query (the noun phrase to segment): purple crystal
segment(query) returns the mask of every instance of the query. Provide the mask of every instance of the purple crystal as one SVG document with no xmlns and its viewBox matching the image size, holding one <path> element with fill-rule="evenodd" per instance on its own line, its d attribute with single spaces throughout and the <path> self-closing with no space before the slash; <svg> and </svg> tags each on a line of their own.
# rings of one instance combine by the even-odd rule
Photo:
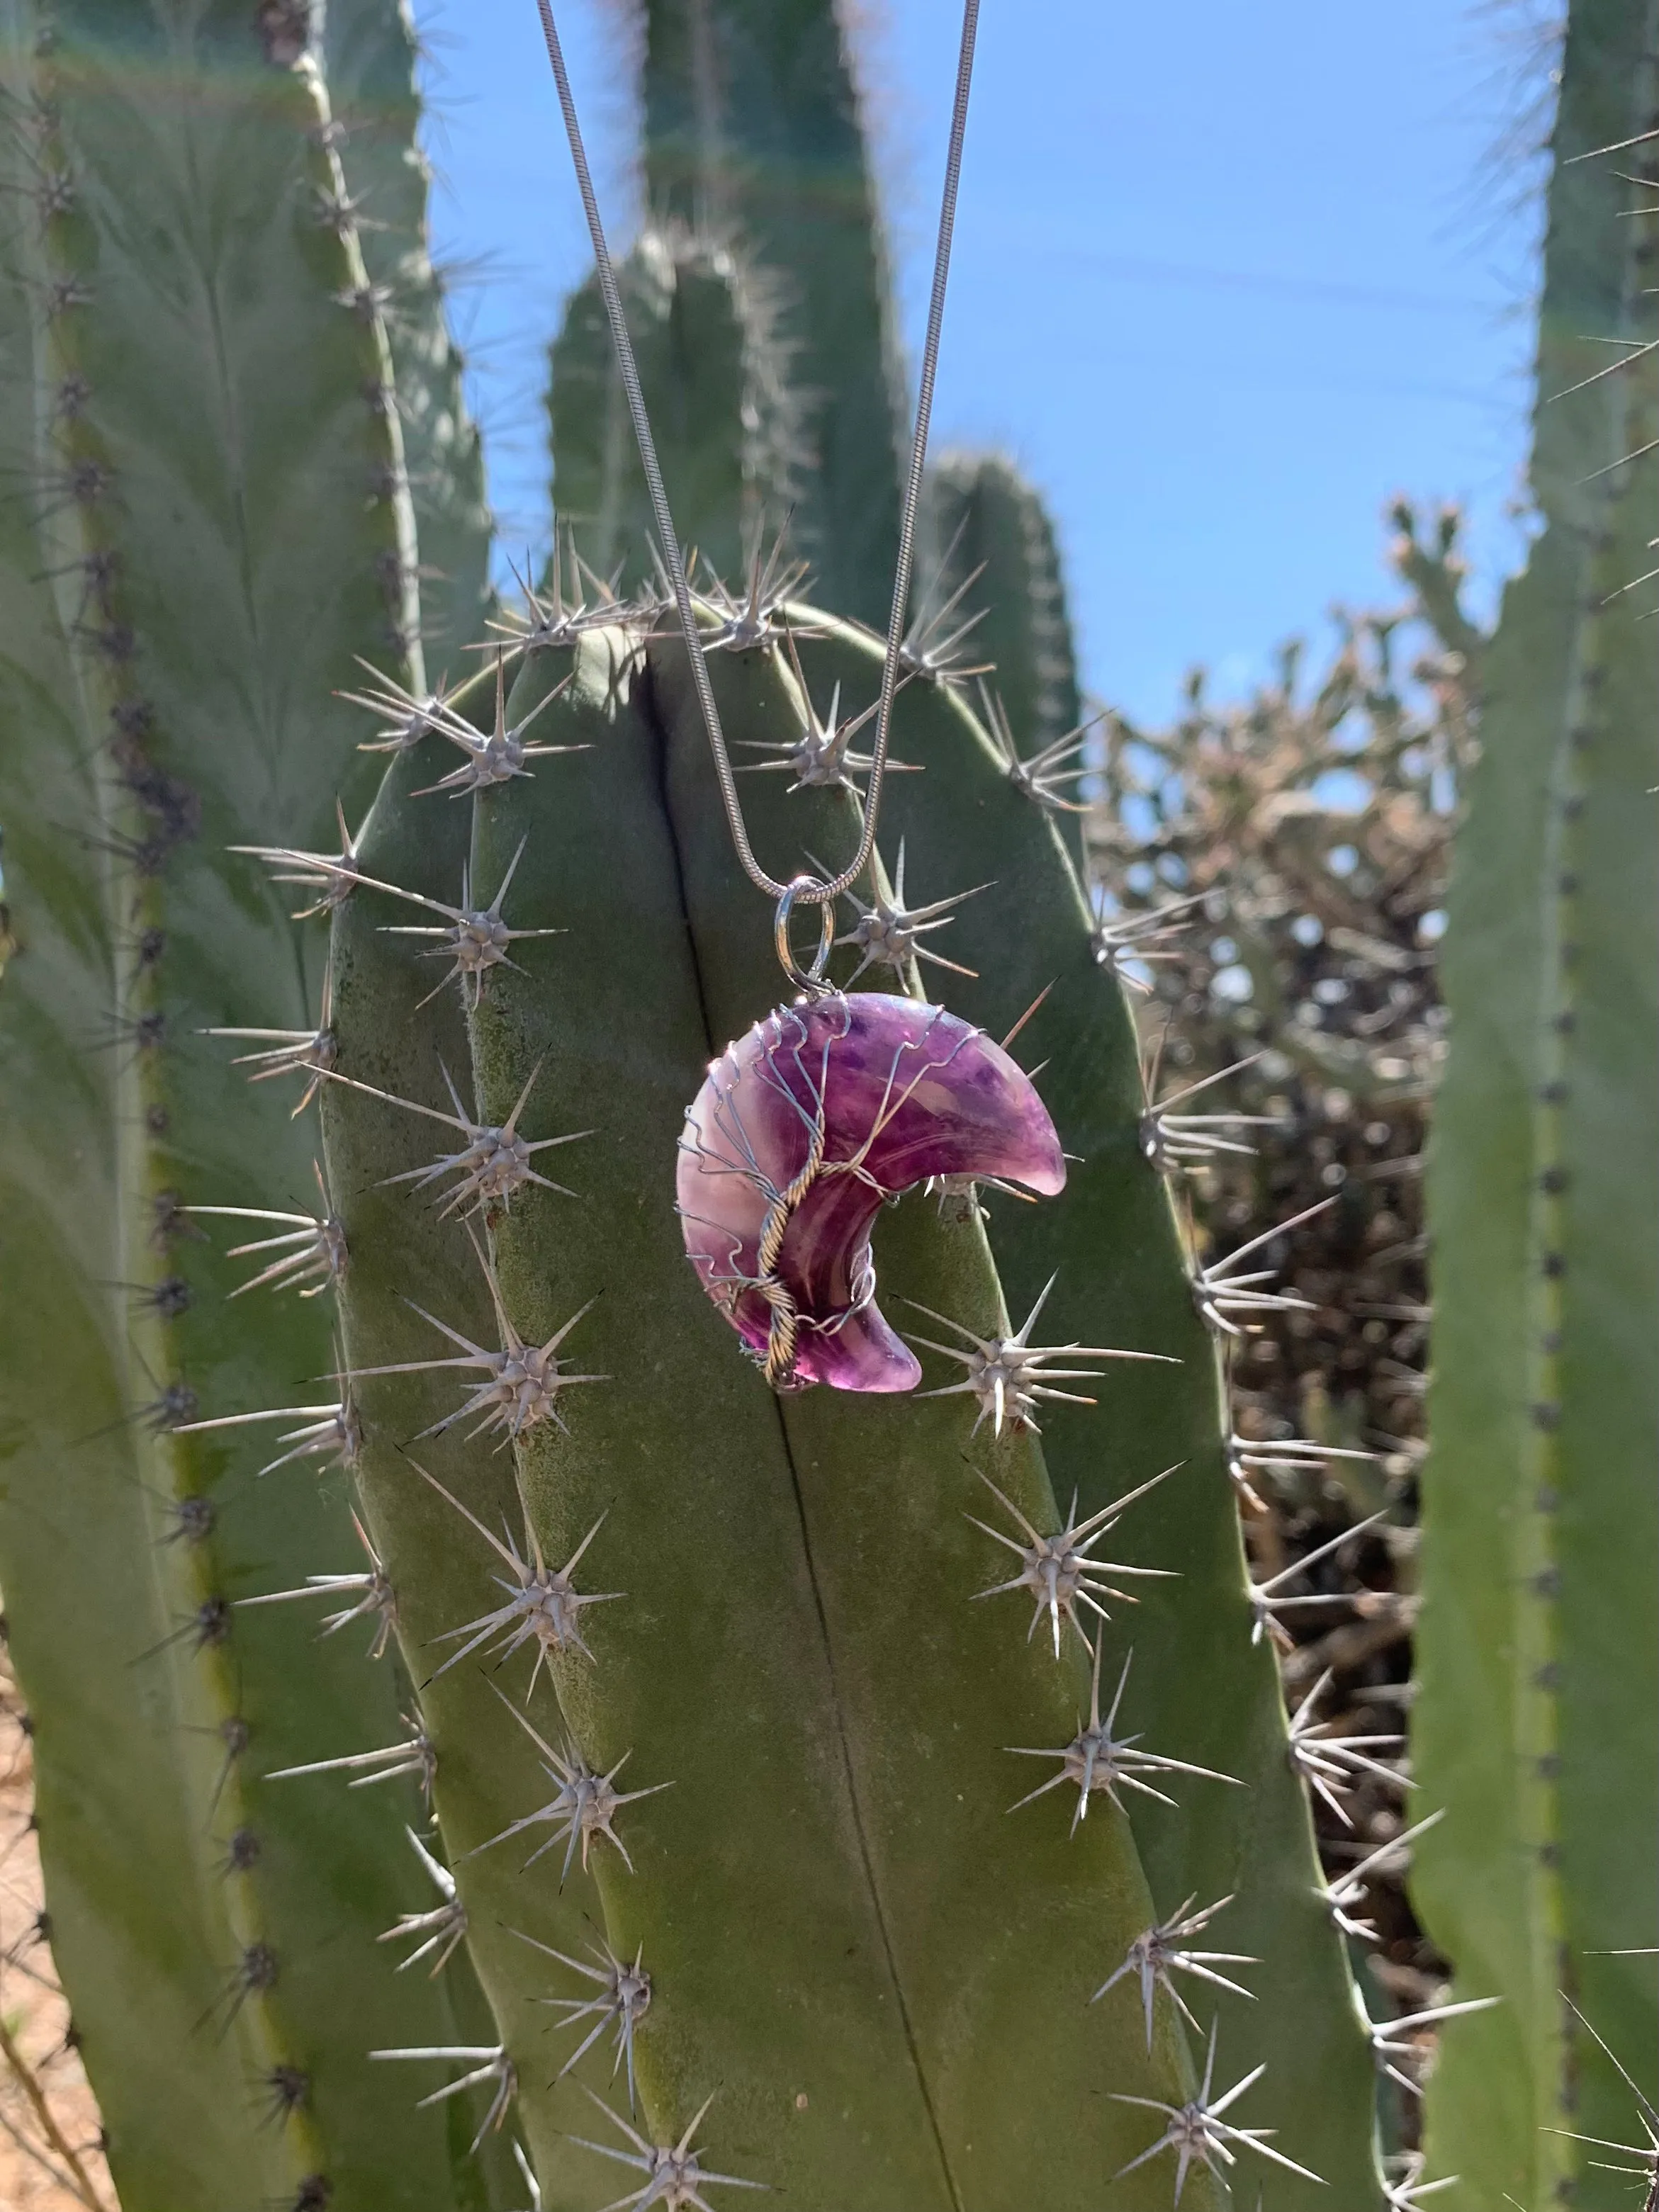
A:
<svg viewBox="0 0 1659 2212">
<path fill-rule="evenodd" d="M 908 998 L 860 993 L 775 1010 L 716 1060 L 688 1115 L 677 1177 L 686 1250 L 708 1291 L 781 1387 L 816 1382 L 863 1392 L 904 1392 L 920 1381 L 920 1364 L 875 1306 L 870 1230 L 883 1202 L 933 1176 L 997 1178 L 1048 1196 L 1064 1188 L 1066 1170 L 1054 1125 L 1030 1080 L 1006 1051 L 952 1014 Z"/>
</svg>

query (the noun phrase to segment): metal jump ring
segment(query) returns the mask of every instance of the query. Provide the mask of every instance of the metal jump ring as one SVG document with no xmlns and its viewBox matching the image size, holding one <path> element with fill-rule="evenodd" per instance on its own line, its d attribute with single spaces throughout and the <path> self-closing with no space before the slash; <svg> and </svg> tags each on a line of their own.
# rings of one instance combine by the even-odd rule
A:
<svg viewBox="0 0 1659 2212">
<path fill-rule="evenodd" d="M 820 902 L 820 942 L 810 969 L 804 972 L 796 963 L 789 932 L 793 909 L 798 899 L 807 890 L 821 890 L 824 887 L 811 875 L 801 874 L 790 880 L 779 899 L 775 915 L 775 945 L 780 962 L 791 981 L 811 995 L 822 995 L 835 988 L 824 979 L 824 971 L 833 944 L 836 922 L 834 902 L 826 898 Z"/>
</svg>

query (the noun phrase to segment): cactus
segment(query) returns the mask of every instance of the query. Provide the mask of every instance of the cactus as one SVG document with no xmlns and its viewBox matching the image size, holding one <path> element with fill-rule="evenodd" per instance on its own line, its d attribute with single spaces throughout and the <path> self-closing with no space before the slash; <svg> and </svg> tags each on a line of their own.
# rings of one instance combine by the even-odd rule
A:
<svg viewBox="0 0 1659 2212">
<path fill-rule="evenodd" d="M 87 3 L 55 9 L 49 44 L 24 6 L 6 10 L 6 619 L 4 789 L 12 952 L 5 979 L 4 1323 L 10 1377 L 3 1559 L 13 1656 L 38 1734 L 40 1826 L 55 1947 L 128 2209 L 215 2203 L 484 2203 L 489 2188 L 446 2114 L 420 2117 L 366 2052 L 406 2033 L 454 2040 L 468 1986 L 394 1979 L 393 1955 L 356 1948 L 421 1902 L 427 1879 L 401 1838 L 420 1801 L 406 1783 L 332 1803 L 270 1772 L 395 1733 L 399 1698 L 389 1668 L 365 1662 L 377 1618 L 345 1492 L 327 1467 L 330 1319 L 320 1289 L 337 1253 L 311 1174 L 315 1136 L 289 1117 L 317 1016 L 321 963 L 285 918 L 293 893 L 264 890 L 222 848 L 254 832 L 314 844 L 331 837 L 334 790 L 359 805 L 354 710 L 330 700 L 360 652 L 398 653 L 413 635 L 410 538 L 385 371 L 315 71 L 244 9 L 112 10 Z M 349 1577 L 333 1607 L 362 1616 L 319 1644 L 281 1606 L 247 1607 L 322 1570 Z M 218 1412 L 303 1404 L 272 1427 L 193 1430 Z M 280 1028 L 291 1041 L 216 1042 L 201 1030 Z M 287 1076 L 246 1093 L 238 1051 Z M 289 1217 L 227 1224 L 204 1209 L 228 1202 Z M 246 1297 L 227 1298 L 273 1257 L 290 1264 Z M 177 102 L 172 69 L 209 96 Z M 289 1237 L 239 1261 L 222 1249 Z"/>
<path fill-rule="evenodd" d="M 1186 1449 L 1206 1455 L 1131 1507 L 1125 1533 L 1170 1496 L 1185 1597 L 1166 1626 L 1114 1614 L 1101 1646 L 1139 1736 L 1120 1790 L 1179 1793 L 1150 1897 L 1135 1838 L 1109 1802 L 1082 1822 L 1045 1790 L 1029 1805 L 1003 1744 L 1054 1745 L 1054 1784 L 1089 1696 L 1082 1607 L 1026 1637 L 1030 1610 L 972 1602 L 1000 1573 L 994 1534 L 1062 1526 L 1044 1470 L 1078 1386 L 1016 1363 L 1006 1431 L 945 1363 L 934 1403 L 813 1391 L 770 1401 L 686 1267 L 663 1181 L 710 1049 L 773 995 L 763 911 L 736 875 L 681 653 L 599 628 L 528 659 L 501 713 L 533 750 L 522 775 L 474 789 L 469 809 L 430 787 L 469 774 L 464 726 L 430 736 L 392 769 L 358 855 L 364 878 L 335 918 L 337 1064 L 323 1118 L 355 1261 L 340 1295 L 372 1532 L 401 1590 L 405 1637 L 477 1623 L 496 1485 L 488 1458 L 457 1439 L 459 1409 L 510 1440 L 524 1510 L 523 1559 L 582 1560 L 580 1635 L 544 1635 L 556 1705 L 526 1649 L 503 1687 L 458 1668 L 422 1693 L 439 1814 L 546 2190 L 600 2185 L 552 2151 L 562 2130 L 624 2150 L 628 2140 L 532 2076 L 520 2040 L 535 2002 L 573 1985 L 535 1945 L 580 1959 L 583 1936 L 649 1976 L 649 2009 L 630 2040 L 641 2129 L 665 2146 L 718 2090 L 707 2124 L 723 2172 L 787 2186 L 805 2203 L 1012 2203 L 1032 2175 L 1079 2203 L 1158 2139 L 1135 2107 L 1096 2109 L 1091 2083 L 1179 2108 L 1193 2093 L 1175 2018 L 1113 1978 L 1134 1942 L 1193 1886 L 1244 1881 L 1239 1933 L 1266 1950 L 1266 1970 L 1241 1967 L 1267 2025 L 1228 2014 L 1218 2087 L 1272 2043 L 1279 2148 L 1363 2197 L 1370 2182 L 1370 2063 L 1317 1878 L 1266 1654 L 1255 1662 L 1210 1353 L 1189 1296 L 1165 1201 L 1137 1148 L 1139 1091 L 1119 1103 L 1112 1201 L 1138 1259 L 1124 1285 L 1121 1348 L 1146 1353 L 1154 1279 L 1186 1371 L 1156 1365 L 1105 1452 L 1085 1395 L 1065 1480 L 1089 1479 L 1078 1517 L 1102 1514 Z M 1043 896 L 1075 946 L 1055 1035 L 1102 983 L 1084 910 L 1041 809 L 1002 777 L 986 736 L 944 692 L 916 697 L 906 731 L 933 741 L 915 812 L 943 843 L 988 805 L 1012 863 L 1007 898 Z M 884 1307 L 926 1340 L 967 1326 L 1007 1334 L 976 1206 L 915 1194 L 883 1228 L 878 1255 Z M 432 899 L 468 852 L 477 886 L 513 879 L 501 916 L 517 935 L 470 1004 L 409 1018 L 429 972 L 385 933 L 411 896 Z M 462 1218 L 474 1193 L 451 1171 L 447 1224 L 378 1186 L 459 1145 L 424 1125 L 449 1073 L 477 1126 L 516 1125 L 547 1178 Z M 777 644 L 718 657 L 714 674 L 733 742 L 799 725 L 804 705 Z M 853 826 L 848 793 L 757 780 L 747 814 L 763 850 L 840 848 Z M 1157 1650 L 1210 1614 L 1233 1639 L 1242 1697 L 1180 1698 Z M 554 1363 L 516 1402 L 490 1395 L 496 1346 L 543 1343 Z M 633 1792 L 590 1829 L 570 1825 L 571 1772 Z M 875 657 L 852 631 L 801 617 L 868 684 Z M 1067 1228 L 1049 1224 L 1089 1287 L 1088 1219 Z M 1317 2082 L 1297 2076 L 1297 2021 L 1316 2020 Z M 1160 1548 L 1150 1532 L 1127 1552 L 1135 1595 Z M 1253 1738 L 1248 1793 L 1221 1779 Z M 1145 1190 L 1146 1228 L 1122 1215 L 1124 1186 Z M 1224 1794 L 1251 1808 L 1237 1829 L 1212 1803 Z M 544 1869 L 508 1861 L 516 1826 Z"/>
<path fill-rule="evenodd" d="M 1260 1491 L 1304 1514 L 1320 1511 L 1322 1477 L 1338 1477 L 1357 1521 L 1413 1479 L 1422 1455 L 1421 1379 L 1427 1344 L 1427 1267 L 1422 1237 L 1420 1176 L 1430 1101 L 1445 1047 L 1436 971 L 1458 778 L 1471 756 L 1469 677 L 1446 652 L 1410 653 L 1415 629 L 1395 612 L 1342 618 L 1333 660 L 1311 686 L 1299 682 L 1300 647 L 1286 647 L 1276 678 L 1237 708 L 1212 704 L 1201 671 L 1188 678 L 1182 714 L 1171 728 L 1149 732 L 1114 714 L 1108 739 L 1108 796 L 1087 823 L 1103 901 L 1120 927 L 1180 899 L 1139 977 L 1144 1044 L 1161 1091 L 1188 1090 L 1185 1108 L 1251 1116 L 1207 1147 L 1201 1121 L 1191 1128 L 1194 1212 L 1206 1246 L 1222 1249 L 1322 1205 L 1294 1235 L 1285 1272 L 1310 1309 L 1272 1318 L 1246 1352 L 1236 1387 L 1257 1442 L 1310 1431 L 1337 1446 L 1381 1449 L 1297 1478 L 1288 1465 L 1265 1470 Z M 1344 774 L 1357 805 L 1324 803 L 1333 771 Z M 1446 558 L 1455 562 L 1455 518 L 1446 518 Z"/>
<path fill-rule="evenodd" d="M 996 454 L 946 453 L 930 470 L 927 507 L 935 561 L 926 609 L 946 651 L 955 639 L 957 668 L 982 663 L 982 672 L 995 672 L 995 688 L 1014 744 L 1022 755 L 1036 754 L 1078 732 L 1082 708 L 1064 580 L 1054 526 L 1039 496 L 1006 459 Z M 927 667 L 927 642 L 917 637 L 919 664 Z"/>
<path fill-rule="evenodd" d="M 1485 657 L 1481 743 L 1453 871 L 1444 969 L 1451 1051 L 1434 1119 L 1428 1194 L 1436 1296 L 1414 1750 L 1425 1799 L 1447 1813 L 1422 1849 L 1413 1890 L 1426 1926 L 1456 1962 L 1459 1990 L 1507 2002 L 1449 2030 L 1428 2100 L 1430 2157 L 1486 2202 L 1614 2205 L 1628 2187 L 1587 2136 L 1642 2146 L 1626 2068 L 1650 2100 L 1658 2096 L 1653 1960 L 1623 1954 L 1656 1942 L 1651 1858 L 1659 1797 L 1650 1717 L 1659 1684 L 1651 1593 L 1659 1547 L 1651 1472 L 1659 1431 L 1651 1340 L 1659 1303 L 1650 1231 L 1656 1196 L 1647 1106 L 1656 1041 L 1653 702 L 1659 691 L 1659 629 L 1651 619 L 1653 443 L 1659 432 L 1659 353 L 1655 352 L 1653 118 L 1659 31 L 1655 8 L 1582 0 L 1566 27 L 1546 247 L 1531 487 L 1544 524 Z"/>
<path fill-rule="evenodd" d="M 787 511 L 801 458 L 799 408 L 766 280 L 735 250 L 672 225 L 646 231 L 619 272 L 633 343 L 651 393 L 665 476 L 679 531 L 715 576 L 738 576 L 767 521 Z M 549 398 L 555 509 L 599 576 L 634 591 L 653 580 L 648 501 L 597 283 L 591 279 L 573 295 L 551 351 Z"/>
<path fill-rule="evenodd" d="M 878 625 L 887 618 L 897 543 L 902 439 L 886 253 L 860 118 L 851 60 L 831 0 L 645 0 L 641 84 L 646 196 L 652 215 L 738 249 L 775 286 L 776 336 L 787 352 L 803 454 L 790 540 L 810 563 L 823 600 L 848 617 Z"/>
<path fill-rule="evenodd" d="M 1416 1589 L 1416 1508 L 1430 1317 L 1421 1158 L 1444 1039 L 1436 971 L 1459 779 L 1471 756 L 1472 690 L 1482 641 L 1458 606 L 1457 516 L 1443 511 L 1414 548 L 1413 588 L 1459 641 L 1438 643 L 1421 612 L 1342 615 L 1330 660 L 1308 678 L 1298 645 L 1285 647 L 1273 678 L 1237 706 L 1214 702 L 1200 670 L 1189 678 L 1178 720 L 1157 731 L 1109 718 L 1105 797 L 1085 823 L 1103 907 L 1117 932 L 1159 915 L 1135 981 L 1149 1079 L 1172 1103 L 1171 1148 L 1185 1164 L 1199 1249 L 1223 1255 L 1292 1218 L 1280 1276 L 1296 1302 L 1237 1348 L 1231 1391 L 1247 1539 L 1298 1735 L 1333 1764 L 1315 1780 L 1316 1813 L 1326 1863 L 1339 1872 L 1397 1833 L 1407 1799 L 1386 1759 L 1405 1727 Z M 1397 1853 L 1373 1869 L 1364 1912 L 1377 1937 L 1361 1980 L 1371 2013 L 1415 2017 L 1447 2000 L 1446 1965 L 1414 1925 Z M 1393 2065 L 1400 2104 L 1383 2123 L 1409 2140 L 1427 2042 L 1408 2029 Z"/>
<path fill-rule="evenodd" d="M 481 635 L 488 606 L 491 524 L 486 497 L 482 438 L 468 417 L 462 390 L 462 358 L 448 329 L 446 278 L 431 260 L 426 236 L 430 175 L 416 137 L 422 110 L 416 82 L 418 40 L 406 0 L 331 0 L 325 13 L 323 63 L 351 219 L 368 280 L 382 293 L 383 325 L 391 354 L 406 480 L 421 555 L 417 577 L 424 652 L 435 663 L 449 659 Z"/>
<path fill-rule="evenodd" d="M 1180 1359 L 1179 1370 L 1131 1366 L 1103 1387 L 1099 1413 L 1058 1409 L 1042 1421 L 1054 1492 L 1087 1515 L 1108 1502 L 1130 1455 L 1183 1469 L 1136 1509 L 1137 1558 L 1177 1572 L 1143 1588 L 1122 1638 L 1135 1649 L 1150 1741 L 1179 1738 L 1189 1757 L 1248 1779 L 1249 1794 L 1182 1802 L 1178 1810 L 1137 1800 L 1131 1818 L 1159 1905 L 1235 1893 L 1224 1922 L 1229 1944 L 1264 1958 L 1248 2015 L 1223 2014 L 1221 2048 L 1268 2064 L 1261 2094 L 1287 2142 L 1293 2130 L 1316 2170 L 1361 2192 L 1367 2062 L 1346 1965 L 1320 1925 L 1319 1879 L 1269 1654 L 1254 1647 L 1214 1355 L 1199 1315 L 1226 1319 L 1188 1267 L 1170 1200 L 1144 1146 L 1146 1106 L 1132 1023 L 1066 856 L 1054 809 L 1009 773 L 995 734 L 977 725 L 947 687 L 917 687 L 901 696 L 895 723 L 899 757 L 925 764 L 925 774 L 896 782 L 888 799 L 887 849 L 902 847 L 915 898 L 988 885 L 962 904 L 947 935 L 925 940 L 973 973 L 926 970 L 945 1005 L 1000 1035 L 1042 996 L 1021 1036 L 1073 1161 L 1065 1196 L 1042 1209 L 991 1196 L 989 1237 L 1013 1311 L 1025 1313 L 1058 1268 L 1042 1323 L 1055 1342 L 1132 1343 Z M 803 645 L 803 660 L 823 689 L 833 670 L 854 710 L 874 682 L 873 655 L 848 639 L 833 656 L 823 644 Z"/>
<path fill-rule="evenodd" d="M 994 678 L 981 706 L 1006 758 L 1039 761 L 1052 792 L 1067 803 L 1056 810 L 1075 860 L 1084 864 L 1082 818 L 1091 727 L 1085 725 L 1063 576 L 1054 525 L 1041 498 L 1009 461 L 999 455 L 945 454 L 928 474 L 926 517 L 933 540 L 932 572 L 918 617 L 911 623 L 906 665 L 929 674 L 940 657 L 951 674 L 978 664 L 977 673 Z"/>
</svg>

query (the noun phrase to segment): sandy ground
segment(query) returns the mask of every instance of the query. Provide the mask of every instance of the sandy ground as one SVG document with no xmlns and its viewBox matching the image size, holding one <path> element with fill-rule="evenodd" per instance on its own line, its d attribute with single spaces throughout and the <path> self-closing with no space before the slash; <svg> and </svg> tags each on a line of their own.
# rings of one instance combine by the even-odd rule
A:
<svg viewBox="0 0 1659 2212">
<path fill-rule="evenodd" d="M 99 2146 L 100 2117 L 77 2057 L 64 2041 L 69 2019 L 41 1929 L 42 1898 L 39 1856 L 30 1823 L 33 1794 L 31 1748 L 9 1674 L 0 1655 L 0 2212 L 75 2212 L 75 2207 L 114 2212 L 115 2197 Z"/>
</svg>

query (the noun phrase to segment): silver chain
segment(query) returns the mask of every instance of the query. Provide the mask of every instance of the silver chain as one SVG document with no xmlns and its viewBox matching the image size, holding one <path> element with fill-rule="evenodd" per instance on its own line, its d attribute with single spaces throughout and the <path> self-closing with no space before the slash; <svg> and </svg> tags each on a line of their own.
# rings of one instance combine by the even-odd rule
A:
<svg viewBox="0 0 1659 2212">
<path fill-rule="evenodd" d="M 957 80 L 914 436 L 904 499 L 872 757 L 858 850 L 850 866 L 829 882 L 801 875 L 785 884 L 772 878 L 757 862 L 749 839 L 672 521 L 550 1 L 537 2 L 591 238 L 600 288 L 659 539 L 734 847 L 746 875 L 768 896 L 789 904 L 829 904 L 863 873 L 873 851 L 905 627 L 941 332 L 976 36 L 980 0 L 964 0 Z"/>
</svg>

